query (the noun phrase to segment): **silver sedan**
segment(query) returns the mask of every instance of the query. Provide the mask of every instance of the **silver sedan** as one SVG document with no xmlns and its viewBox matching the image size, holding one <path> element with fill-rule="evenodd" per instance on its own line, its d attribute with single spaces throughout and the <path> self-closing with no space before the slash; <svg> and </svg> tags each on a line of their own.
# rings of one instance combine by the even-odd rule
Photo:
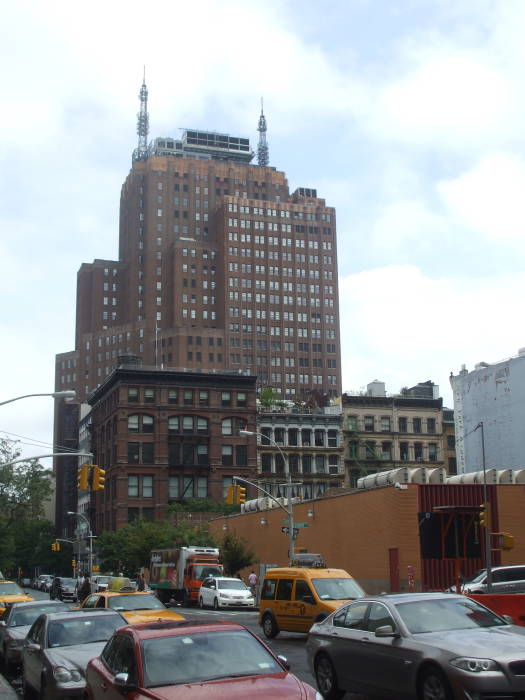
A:
<svg viewBox="0 0 525 700">
<path fill-rule="evenodd" d="M 475 700 L 483 698 L 525 698 L 525 628 L 514 625 L 468 597 L 443 593 L 417 593 L 370 596 L 344 605 L 323 621 L 312 626 L 307 642 L 308 661 L 321 693 L 326 700 L 342 698 L 346 691 L 406 700 Z"/>
<path fill-rule="evenodd" d="M 125 619 L 118 613 L 113 611 L 99 610 L 45 614 L 38 617 L 32 626 L 25 640 L 22 652 L 23 672 L 22 678 L 24 697 L 29 697 L 33 691 L 38 692 L 42 700 L 82 697 L 85 691 L 85 670 L 89 660 L 99 655 L 108 640 L 116 629 L 126 624 Z"/>
<path fill-rule="evenodd" d="M 10 604 L 0 617 L 0 653 L 4 669 L 8 674 L 16 668 L 21 662 L 21 653 L 24 640 L 31 626 L 40 614 L 53 612 L 66 611 L 70 609 L 67 604 L 57 601 L 42 601 L 21 602 Z"/>
</svg>

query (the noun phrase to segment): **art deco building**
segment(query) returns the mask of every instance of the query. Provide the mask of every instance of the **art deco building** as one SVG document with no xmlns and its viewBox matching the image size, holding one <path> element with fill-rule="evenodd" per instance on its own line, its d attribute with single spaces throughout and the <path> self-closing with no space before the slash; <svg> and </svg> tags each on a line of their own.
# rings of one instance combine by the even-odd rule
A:
<svg viewBox="0 0 525 700">
<path fill-rule="evenodd" d="M 253 156 L 248 139 L 210 132 L 185 130 L 180 138 L 156 138 L 148 143 L 147 89 L 143 83 L 138 126 L 138 146 L 133 155 L 132 166 L 121 190 L 118 260 L 100 260 L 82 264 L 78 273 L 75 350 L 56 356 L 56 388 L 74 388 L 82 402 L 114 371 L 119 355 L 139 355 L 145 366 L 193 370 L 226 369 L 257 376 L 257 386 L 273 386 L 285 400 L 335 396 L 341 394 L 341 381 L 335 212 L 312 188 L 300 187 L 291 193 L 285 173 L 269 166 L 264 114 L 259 121 L 258 164 L 251 164 Z"/>
</svg>

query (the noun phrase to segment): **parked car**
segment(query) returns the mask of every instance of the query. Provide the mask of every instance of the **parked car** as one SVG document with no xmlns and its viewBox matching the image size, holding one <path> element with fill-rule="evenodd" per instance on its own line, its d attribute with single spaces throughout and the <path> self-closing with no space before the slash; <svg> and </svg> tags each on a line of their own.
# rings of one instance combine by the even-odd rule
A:
<svg viewBox="0 0 525 700">
<path fill-rule="evenodd" d="M 525 628 L 515 626 L 467 596 L 445 593 L 414 593 L 368 596 L 345 605 L 324 620 L 312 626 L 307 641 L 308 662 L 323 697 L 328 700 L 341 698 L 348 692 L 406 700 L 462 700 L 466 698 L 512 698 L 525 697 Z"/>
<path fill-rule="evenodd" d="M 346 602 L 353 599 L 363 597 L 365 593 L 357 581 L 344 570 L 320 567 L 311 568 L 295 567 L 285 567 L 266 570 L 261 590 L 259 605 L 259 622 L 267 639 L 274 637 L 282 630 L 307 633 L 313 623 L 323 619 Z"/>
<path fill-rule="evenodd" d="M 248 698 L 280 698 L 314 700 L 317 695 L 314 689 L 290 673 L 286 659 L 275 656 L 261 640 L 242 625 L 226 622 L 186 622 L 180 623 L 145 623 L 127 626 L 117 630 L 100 655 L 89 662 L 86 673 L 87 693 L 91 700 L 106 700 L 111 697 L 125 697 L 128 691 L 138 697 L 169 698 L 173 700 L 192 698 L 199 700 L 225 698 L 236 700 Z"/>
<path fill-rule="evenodd" d="M 216 609 L 223 607 L 255 607 L 255 600 L 253 594 L 243 581 L 237 578 L 219 577 L 209 577 L 203 581 L 199 593 L 199 604 L 200 608 L 209 607 Z"/>
<path fill-rule="evenodd" d="M 492 581 L 491 592 L 494 594 L 509 593 L 525 593 L 525 565 L 511 565 L 507 566 L 495 566 L 491 568 L 492 574 Z M 482 569 L 474 576 L 470 579 L 464 582 L 461 588 L 463 592 L 467 593 L 480 594 L 487 593 L 487 574 L 486 569 Z M 455 592 L 455 585 L 448 590 Z"/>
<path fill-rule="evenodd" d="M 0 617 L 0 652 L 4 670 L 9 673 L 21 663 L 21 652 L 24 639 L 36 618 L 41 614 L 49 612 L 67 611 L 70 607 L 60 601 L 39 601 L 19 602 L 10 604 Z"/>
<path fill-rule="evenodd" d="M 78 601 L 77 590 L 77 580 L 72 578 L 62 577 L 55 577 L 52 584 L 50 592 L 50 599 L 56 599 L 64 601 L 68 600 L 74 602 Z"/>
<path fill-rule="evenodd" d="M 126 623 L 119 613 L 110 611 L 72 611 L 40 615 L 32 625 L 24 641 L 22 652 L 23 671 L 22 675 L 23 693 L 26 698 L 37 692 L 40 698 L 68 699 L 72 697 L 82 698 L 85 690 L 85 669 L 89 660 L 99 655 L 108 640 L 117 628 Z"/>
</svg>

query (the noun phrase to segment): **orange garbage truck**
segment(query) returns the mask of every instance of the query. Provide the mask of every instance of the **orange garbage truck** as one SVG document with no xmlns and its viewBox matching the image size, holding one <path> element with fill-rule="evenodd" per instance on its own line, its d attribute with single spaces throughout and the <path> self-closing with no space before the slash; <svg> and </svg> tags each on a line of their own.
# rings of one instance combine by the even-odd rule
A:
<svg viewBox="0 0 525 700">
<path fill-rule="evenodd" d="M 184 546 L 180 547 L 152 550 L 151 554 L 149 586 L 156 592 L 160 600 L 166 604 L 172 603 L 179 603 L 184 605 L 197 604 L 199 595 L 199 590 L 204 579 L 210 576 L 224 576 L 224 570 L 219 561 L 219 549 L 212 547 Z"/>
</svg>

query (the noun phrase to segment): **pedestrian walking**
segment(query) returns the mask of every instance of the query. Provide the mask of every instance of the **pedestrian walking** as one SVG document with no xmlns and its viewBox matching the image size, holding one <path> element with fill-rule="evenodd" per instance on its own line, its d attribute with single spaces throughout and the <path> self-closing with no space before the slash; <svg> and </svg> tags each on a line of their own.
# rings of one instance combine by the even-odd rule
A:
<svg viewBox="0 0 525 700">
<path fill-rule="evenodd" d="M 81 604 L 91 593 L 91 585 L 90 580 L 88 576 L 86 576 L 78 592 L 78 599 Z"/>
<path fill-rule="evenodd" d="M 145 589 L 145 582 L 144 577 L 142 573 L 141 572 L 138 576 L 137 583 L 137 590 L 140 591 L 144 591 Z"/>
<path fill-rule="evenodd" d="M 249 586 L 254 597 L 256 597 L 257 587 L 257 576 L 254 570 L 252 570 L 248 577 L 248 580 Z"/>
</svg>

